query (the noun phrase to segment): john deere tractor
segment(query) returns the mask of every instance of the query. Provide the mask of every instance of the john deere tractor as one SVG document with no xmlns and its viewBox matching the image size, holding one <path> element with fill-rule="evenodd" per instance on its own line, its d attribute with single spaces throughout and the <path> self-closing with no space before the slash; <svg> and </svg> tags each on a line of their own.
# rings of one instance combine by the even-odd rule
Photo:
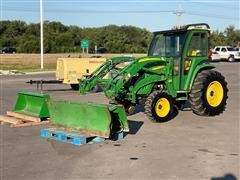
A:
<svg viewBox="0 0 240 180">
<path fill-rule="evenodd" d="M 224 111 L 226 104 L 228 88 L 225 79 L 218 71 L 211 70 L 215 68 L 212 64 L 209 64 L 208 57 L 210 29 L 209 25 L 204 23 L 198 24 L 190 24 L 180 28 L 171 30 L 155 32 L 148 53 L 148 57 L 136 58 L 132 58 L 129 64 L 122 69 L 118 69 L 117 73 L 110 78 L 102 80 L 98 68 L 97 74 L 92 74 L 90 78 L 86 78 L 80 81 L 80 93 L 86 93 L 89 89 L 89 84 L 99 83 L 104 84 L 103 89 L 106 96 L 114 103 L 123 105 L 127 113 L 131 113 L 134 108 L 137 104 L 144 104 L 145 108 L 145 112 L 149 118 L 158 122 L 165 121 L 169 119 L 173 113 L 174 105 L 178 106 L 187 101 L 190 102 L 192 111 L 196 114 L 204 116 L 205 115 L 211 116 L 218 115 Z M 121 63 L 122 57 L 113 59 Z M 105 64 L 111 64 L 109 59 Z M 113 66 L 107 70 L 113 69 Z M 125 62 L 127 57 L 124 58 Z"/>
<path fill-rule="evenodd" d="M 165 31 L 155 32 L 148 52 L 148 56 L 140 58 L 126 57 L 117 57 L 108 60 L 97 69 L 90 76 L 83 78 L 79 83 L 80 91 L 83 95 L 100 83 L 105 94 L 110 100 L 112 104 L 100 104 L 61 100 L 54 100 L 45 94 L 37 94 L 29 92 L 19 92 L 17 101 L 13 112 L 36 117 L 43 119 L 50 118 L 53 124 L 80 130 L 85 134 L 99 136 L 108 138 L 116 132 L 123 131 L 129 131 L 128 123 L 126 113 L 131 113 L 134 108 L 137 104 L 144 104 L 145 108 L 145 112 L 149 118 L 155 121 L 160 122 L 166 121 L 172 117 L 174 106 L 178 106 L 189 100 L 193 113 L 204 116 L 206 115 L 211 116 L 218 115 L 224 111 L 226 104 L 228 88 L 225 79 L 219 72 L 213 70 L 215 67 L 209 63 L 208 58 L 210 28 L 208 24 L 200 23 L 202 24 L 191 24 L 178 29 Z"/>
</svg>

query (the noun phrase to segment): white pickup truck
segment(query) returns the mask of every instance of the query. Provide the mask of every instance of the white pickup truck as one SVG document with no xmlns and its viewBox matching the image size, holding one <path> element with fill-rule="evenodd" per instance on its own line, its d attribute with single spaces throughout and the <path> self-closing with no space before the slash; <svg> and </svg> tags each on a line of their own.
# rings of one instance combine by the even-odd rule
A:
<svg viewBox="0 0 240 180">
<path fill-rule="evenodd" d="M 212 61 L 217 60 L 226 60 L 230 62 L 234 62 L 236 59 L 240 59 L 240 52 L 236 51 L 237 50 L 229 46 L 217 46 L 213 49 L 212 53 L 211 58 Z"/>
</svg>

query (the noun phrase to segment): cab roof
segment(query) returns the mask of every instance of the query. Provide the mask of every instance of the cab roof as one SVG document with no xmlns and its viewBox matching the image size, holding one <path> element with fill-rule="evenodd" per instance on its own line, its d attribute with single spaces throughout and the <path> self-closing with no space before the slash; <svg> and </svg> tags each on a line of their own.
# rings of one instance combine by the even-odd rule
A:
<svg viewBox="0 0 240 180">
<path fill-rule="evenodd" d="M 178 27 L 176 26 L 171 29 L 172 30 L 158 31 L 154 32 L 154 34 L 165 33 L 175 33 L 184 32 L 190 30 L 206 30 L 210 31 L 210 26 L 208 24 L 204 23 L 198 23 L 196 24 L 190 24 L 183 26 Z"/>
</svg>

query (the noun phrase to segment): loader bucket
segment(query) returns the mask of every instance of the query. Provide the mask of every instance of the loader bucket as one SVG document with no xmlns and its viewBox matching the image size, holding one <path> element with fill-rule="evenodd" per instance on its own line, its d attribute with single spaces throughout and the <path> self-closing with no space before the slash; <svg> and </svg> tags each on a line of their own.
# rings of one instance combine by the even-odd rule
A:
<svg viewBox="0 0 240 180">
<path fill-rule="evenodd" d="M 128 124 L 125 112 L 123 106 L 107 105 L 91 103 L 74 102 L 66 101 L 49 101 L 48 104 L 51 121 L 54 125 L 59 125 L 68 128 L 78 130 L 85 135 L 92 136 L 96 136 L 108 138 L 110 137 L 112 133 L 119 131 L 128 131 Z"/>
<path fill-rule="evenodd" d="M 18 95 L 17 100 L 15 106 L 13 110 L 14 112 L 26 115 L 43 119 L 49 117 L 49 113 L 47 103 L 46 103 L 50 98 L 50 96 L 46 94 L 38 94 L 30 92 L 18 92 Z"/>
</svg>

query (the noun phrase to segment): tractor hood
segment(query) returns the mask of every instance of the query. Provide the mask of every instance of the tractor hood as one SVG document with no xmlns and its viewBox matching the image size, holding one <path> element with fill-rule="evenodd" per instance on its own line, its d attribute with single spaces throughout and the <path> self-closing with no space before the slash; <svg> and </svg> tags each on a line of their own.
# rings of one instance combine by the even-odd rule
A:
<svg viewBox="0 0 240 180">
<path fill-rule="evenodd" d="M 167 58 L 158 56 L 148 56 L 146 57 L 142 57 L 137 59 L 138 62 L 142 62 L 157 61 L 161 61 L 166 62 L 167 60 Z"/>
<path fill-rule="evenodd" d="M 143 57 L 138 59 L 137 61 L 139 64 L 140 65 L 144 68 L 146 68 L 152 70 L 159 70 L 165 68 L 166 66 L 169 61 L 169 59 L 164 57 L 154 56 L 151 56 L 147 57 Z"/>
</svg>

